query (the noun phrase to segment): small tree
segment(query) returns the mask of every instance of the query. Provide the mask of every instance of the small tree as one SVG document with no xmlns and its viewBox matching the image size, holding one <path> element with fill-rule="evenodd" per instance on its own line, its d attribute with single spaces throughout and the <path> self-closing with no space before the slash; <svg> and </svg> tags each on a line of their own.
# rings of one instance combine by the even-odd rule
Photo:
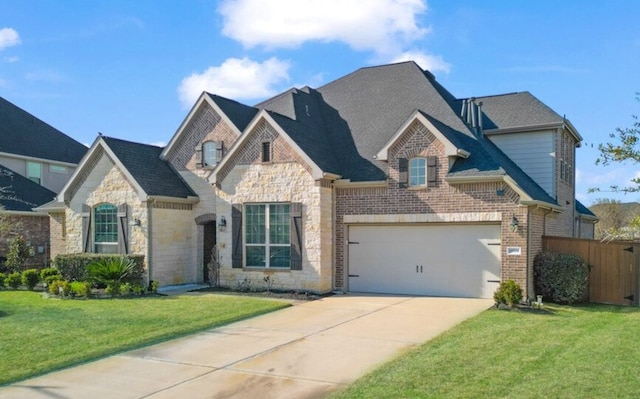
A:
<svg viewBox="0 0 640 399">
<path fill-rule="evenodd" d="M 640 163 L 640 120 L 637 115 L 632 115 L 633 120 L 632 127 L 628 128 L 616 128 L 616 132 L 608 134 L 613 141 L 603 144 L 599 144 L 598 148 L 601 154 L 596 161 L 596 164 L 608 165 L 612 163 L 624 163 L 628 161 L 634 164 Z M 640 176 L 631 180 L 631 184 L 627 187 L 610 186 L 610 191 L 629 193 L 640 191 Z M 636 100 L 640 101 L 640 93 L 636 93 L 637 95 Z M 589 191 L 600 191 L 600 188 L 594 188 Z M 636 223 L 640 221 L 636 217 Z"/>
<path fill-rule="evenodd" d="M 33 256 L 33 252 L 31 246 L 27 244 L 27 243 L 23 236 L 19 235 L 12 240 L 5 264 L 8 268 L 14 271 L 23 271 L 28 260 Z"/>
</svg>

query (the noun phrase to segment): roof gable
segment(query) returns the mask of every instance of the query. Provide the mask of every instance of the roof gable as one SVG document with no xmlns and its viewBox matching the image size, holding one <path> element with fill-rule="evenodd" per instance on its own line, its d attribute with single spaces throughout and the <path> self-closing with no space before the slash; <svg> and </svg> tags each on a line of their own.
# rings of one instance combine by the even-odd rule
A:
<svg viewBox="0 0 640 399">
<path fill-rule="evenodd" d="M 289 122 L 294 122 L 282 116 L 262 109 L 253 120 L 240 137 L 232 146 L 227 154 L 215 168 L 210 177 L 210 181 L 214 183 L 220 182 L 226 175 L 225 171 L 232 167 L 238 152 L 242 151 L 242 149 L 250 140 L 257 130 L 261 123 L 266 123 L 274 129 L 308 166 L 314 179 L 319 179 L 326 176 L 326 172 L 321 169 L 298 144 L 282 126 L 277 122 L 280 122 L 287 126 Z M 290 131 L 296 130 L 288 126 Z"/>
<path fill-rule="evenodd" d="M 177 146 L 183 135 L 187 134 L 186 131 L 191 122 L 196 116 L 201 107 L 208 105 L 212 107 L 217 114 L 230 126 L 235 133 L 239 136 L 258 112 L 258 109 L 248 106 L 232 100 L 205 92 L 203 92 L 198 99 L 171 139 L 169 143 L 164 149 L 161 154 L 162 159 L 167 159 L 172 150 Z"/>
<path fill-rule="evenodd" d="M 100 158 L 107 155 L 136 191 L 141 201 L 147 200 L 150 196 L 186 199 L 195 198 L 196 195 L 175 170 L 165 161 L 160 158 L 162 147 L 132 142 L 104 136 L 98 136 L 72 176 L 62 190 L 58 197 L 59 200 L 67 201 L 71 199 Z"/>
<path fill-rule="evenodd" d="M 1 97 L 0 98 L 0 153 L 5 153 L 72 164 L 78 164 L 87 151 L 85 146 L 58 130 Z"/>
</svg>

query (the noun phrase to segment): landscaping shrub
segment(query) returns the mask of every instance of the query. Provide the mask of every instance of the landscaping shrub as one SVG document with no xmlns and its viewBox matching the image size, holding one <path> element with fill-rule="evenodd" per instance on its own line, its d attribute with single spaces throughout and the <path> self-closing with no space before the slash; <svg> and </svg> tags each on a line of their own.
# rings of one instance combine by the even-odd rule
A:
<svg viewBox="0 0 640 399">
<path fill-rule="evenodd" d="M 106 286 L 105 292 L 114 296 L 120 295 L 121 291 L 121 285 L 125 284 L 129 284 L 127 288 L 130 294 L 131 288 L 131 283 L 138 284 L 141 280 L 135 261 L 126 257 L 119 256 L 102 259 L 91 264 L 87 268 L 89 279 L 93 282 Z"/>
<path fill-rule="evenodd" d="M 54 268 L 45 268 L 40 271 L 40 278 L 45 284 L 50 285 L 53 281 L 58 280 L 63 280 L 62 276 L 58 270 Z"/>
<path fill-rule="evenodd" d="M 70 292 L 71 293 L 76 296 L 89 298 L 91 294 L 91 283 L 87 282 L 74 281 L 69 284 Z"/>
<path fill-rule="evenodd" d="M 57 255 L 54 260 L 54 267 L 58 270 L 65 280 L 72 281 L 85 281 L 89 280 L 87 269 L 90 264 L 116 258 L 124 258 L 134 261 L 135 267 L 131 274 L 131 282 L 141 281 L 144 275 L 144 255 L 118 255 L 96 254 L 81 253 L 79 254 L 65 254 Z"/>
<path fill-rule="evenodd" d="M 513 307 L 521 301 L 523 296 L 521 287 L 515 281 L 511 280 L 506 281 L 501 283 L 499 287 L 494 294 L 494 299 L 497 305 L 502 304 L 506 304 L 511 307 Z"/>
<path fill-rule="evenodd" d="M 4 288 L 5 286 L 5 281 L 6 275 L 2 273 L 0 273 L 0 288 Z"/>
<path fill-rule="evenodd" d="M 14 238 L 11 242 L 9 250 L 5 264 L 6 267 L 15 272 L 19 271 L 23 271 L 26 264 L 29 258 L 33 257 L 33 249 L 27 243 L 23 236 L 19 235 Z"/>
<path fill-rule="evenodd" d="M 61 293 L 61 287 L 62 289 L 62 296 L 67 296 L 69 295 L 71 291 L 71 287 L 69 282 L 64 280 L 55 280 L 57 281 L 53 281 L 48 287 L 48 290 L 50 294 L 55 295 L 60 295 Z"/>
<path fill-rule="evenodd" d="M 38 270 L 36 269 L 27 269 L 22 273 L 21 280 L 22 284 L 26 286 L 29 290 L 33 290 L 35 287 L 40 281 L 40 274 Z"/>
<path fill-rule="evenodd" d="M 22 281 L 21 273 L 19 272 L 14 272 L 6 276 L 5 282 L 8 286 L 14 289 L 16 289 L 21 285 Z"/>
<path fill-rule="evenodd" d="M 534 259 L 534 284 L 537 295 L 542 295 L 547 301 L 564 304 L 570 304 L 585 301 L 588 294 L 588 281 L 589 267 L 580 257 L 570 254 L 555 254 L 547 252 L 540 252 Z"/>
</svg>

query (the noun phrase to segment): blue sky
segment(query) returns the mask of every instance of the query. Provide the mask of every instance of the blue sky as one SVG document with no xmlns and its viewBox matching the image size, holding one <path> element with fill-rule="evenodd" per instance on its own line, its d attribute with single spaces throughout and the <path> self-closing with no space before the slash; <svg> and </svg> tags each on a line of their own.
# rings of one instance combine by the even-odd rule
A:
<svg viewBox="0 0 640 399">
<path fill-rule="evenodd" d="M 610 193 L 586 194 L 589 187 L 623 186 L 640 174 L 638 165 L 595 166 L 596 148 L 617 127 L 631 127 L 633 114 L 640 114 L 640 103 L 634 99 L 640 90 L 640 2 L 633 0 L 554 1 L 350 0 L 290 0 L 184 1 L 0 0 L 0 95 L 81 142 L 91 144 L 98 132 L 129 140 L 162 145 L 169 141 L 202 89 L 252 105 L 289 88 L 308 85 L 316 88 L 359 68 L 409 59 L 432 71 L 440 82 L 458 98 L 528 90 L 561 115 L 566 115 L 585 140 L 577 152 L 577 197 L 588 205 L 598 198 L 618 198 L 628 202 L 640 199 L 637 193 L 623 196 Z"/>
</svg>

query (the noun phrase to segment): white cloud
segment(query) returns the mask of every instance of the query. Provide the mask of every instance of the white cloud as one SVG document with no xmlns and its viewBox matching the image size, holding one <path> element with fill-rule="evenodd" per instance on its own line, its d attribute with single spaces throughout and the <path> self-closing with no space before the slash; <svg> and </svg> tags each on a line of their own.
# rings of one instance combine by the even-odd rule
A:
<svg viewBox="0 0 640 399">
<path fill-rule="evenodd" d="M 186 107 L 193 104 L 200 94 L 204 91 L 233 99 L 260 99 L 274 95 L 277 91 L 274 86 L 281 82 L 289 80 L 289 73 L 290 63 L 273 57 L 261 63 L 249 59 L 246 57 L 241 59 L 231 58 L 224 61 L 220 66 L 210 67 L 201 73 L 195 73 L 183 79 L 178 88 L 179 99 Z"/>
<path fill-rule="evenodd" d="M 150 145 L 160 147 L 164 147 L 168 144 L 164 141 L 156 141 L 158 142 L 153 142 L 147 143 Z"/>
<path fill-rule="evenodd" d="M 422 69 L 428 70 L 432 72 L 439 71 L 449 73 L 451 66 L 449 63 L 445 62 L 441 56 L 438 56 L 424 53 L 420 51 L 407 51 L 400 54 L 394 58 L 392 62 L 398 62 L 414 60 Z"/>
<path fill-rule="evenodd" d="M 426 35 L 430 29 L 419 26 L 416 17 L 426 11 L 427 7 L 423 0 L 368 0 L 365 4 L 360 0 L 239 0 L 235 1 L 225 0 L 217 10 L 224 16 L 223 34 L 241 43 L 248 48 L 263 46 L 268 49 L 279 48 L 294 48 L 308 41 L 341 42 L 356 50 L 371 50 L 379 54 L 397 54 L 400 48 Z"/>
<path fill-rule="evenodd" d="M 18 32 L 11 28 L 2 28 L 0 31 L 0 50 L 3 50 L 5 48 L 17 45 L 21 43 L 21 41 Z"/>
</svg>

